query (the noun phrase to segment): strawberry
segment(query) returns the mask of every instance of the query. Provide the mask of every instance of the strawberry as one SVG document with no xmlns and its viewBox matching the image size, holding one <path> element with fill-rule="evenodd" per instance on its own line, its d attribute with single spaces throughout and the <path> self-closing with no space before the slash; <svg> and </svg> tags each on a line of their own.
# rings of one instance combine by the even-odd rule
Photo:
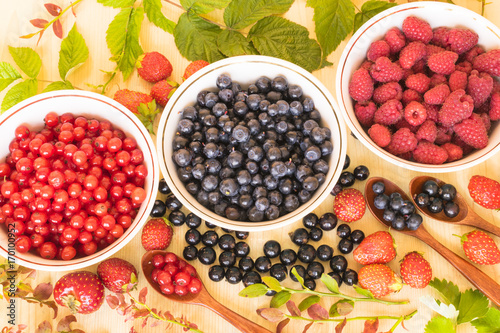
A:
<svg viewBox="0 0 500 333">
<path fill-rule="evenodd" d="M 377 298 L 382 297 L 394 292 L 398 292 L 402 287 L 403 285 L 400 277 L 386 265 L 378 264 L 371 264 L 360 268 L 358 275 L 358 280 L 361 287 L 368 290 Z"/>
<path fill-rule="evenodd" d="M 136 114 L 139 114 L 138 108 L 141 103 L 147 104 L 153 100 L 152 96 L 139 92 L 133 91 L 126 89 L 121 89 L 116 92 L 114 96 L 114 100 L 128 108 L 131 111 Z"/>
<path fill-rule="evenodd" d="M 362 218 L 365 212 L 366 205 L 365 200 L 363 194 L 359 190 L 352 188 L 348 188 L 341 191 L 335 198 L 334 207 L 334 211 L 337 217 L 343 221 L 347 222 L 351 222 L 356 221 Z"/>
<path fill-rule="evenodd" d="M 492 179 L 483 176 L 477 175 L 471 176 L 468 186 L 469 193 L 474 202 L 475 202 L 483 207 L 490 209 L 500 209 L 500 183 Z"/>
<path fill-rule="evenodd" d="M 177 82 L 167 80 L 163 80 L 154 84 L 152 88 L 150 93 L 151 95 L 158 105 L 164 107 L 175 91 L 178 86 Z"/>
<path fill-rule="evenodd" d="M 143 246 L 146 251 L 155 250 L 163 250 L 167 248 L 170 244 L 172 239 L 173 234 L 173 230 L 170 223 L 167 219 L 158 218 L 152 219 L 147 222 L 142 231 L 141 241 Z"/>
<path fill-rule="evenodd" d="M 97 273 L 106 288 L 115 293 L 121 293 L 128 292 L 136 288 L 137 282 L 137 272 L 134 266 L 129 262 L 119 258 L 110 258 L 100 263 L 97 268 Z"/>
<path fill-rule="evenodd" d="M 409 252 L 405 256 L 401 261 L 400 270 L 401 276 L 405 284 L 406 284 L 413 288 L 425 288 L 429 283 L 432 277 L 432 269 L 429 262 L 425 260 L 423 256 L 417 252 Z"/>
<path fill-rule="evenodd" d="M 149 82 L 155 83 L 164 80 L 170 76 L 173 69 L 171 64 L 167 58 L 163 55 L 158 52 L 149 52 L 141 55 L 138 59 L 136 65 L 138 72 L 139 76 L 145 80 Z"/>
<path fill-rule="evenodd" d="M 492 265 L 500 263 L 500 251 L 498 247 L 493 240 L 489 235 L 482 231 L 474 230 L 461 236 L 461 243 L 464 251 L 467 257 L 472 261 L 478 264 L 483 265 Z"/>
<path fill-rule="evenodd" d="M 189 77 L 202 68 L 210 64 L 207 61 L 203 60 L 196 60 L 189 64 L 186 68 L 183 77 L 182 75 L 183 80 L 187 80 Z"/>
<path fill-rule="evenodd" d="M 98 276 L 96 274 L 86 271 L 79 271 L 66 274 L 57 281 L 53 291 L 54 299 L 59 305 L 67 307 L 74 313 L 87 314 L 97 311 L 101 306 L 104 300 L 104 287 Z"/>
<path fill-rule="evenodd" d="M 363 265 L 388 263 L 396 257 L 396 253 L 394 240 L 389 232 L 385 231 L 378 231 L 366 237 L 353 252 L 353 256 L 354 260 Z"/>
</svg>

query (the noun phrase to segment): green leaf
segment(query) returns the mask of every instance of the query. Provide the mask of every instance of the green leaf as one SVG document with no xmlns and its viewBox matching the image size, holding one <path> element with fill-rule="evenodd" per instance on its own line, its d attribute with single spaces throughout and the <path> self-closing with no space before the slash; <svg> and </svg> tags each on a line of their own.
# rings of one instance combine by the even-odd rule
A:
<svg viewBox="0 0 500 333">
<path fill-rule="evenodd" d="M 42 63 L 40 57 L 33 49 L 26 47 L 15 47 L 9 46 L 9 51 L 13 58 L 16 63 L 23 72 L 27 75 L 32 78 L 36 78 L 41 68 Z"/>
<path fill-rule="evenodd" d="M 268 289 L 265 284 L 258 283 L 256 284 L 250 285 L 242 290 L 243 291 L 240 291 L 238 295 L 242 297 L 247 297 L 251 298 L 258 297 L 265 295 L 267 293 Z"/>
<path fill-rule="evenodd" d="M 68 81 L 57 81 L 49 84 L 42 92 L 47 92 L 59 90 L 74 89 L 73 85 Z"/>
<path fill-rule="evenodd" d="M 229 57 L 241 55 L 252 55 L 259 54 L 253 45 L 247 39 L 244 35 L 237 31 L 233 30 L 225 29 L 219 35 L 217 40 L 217 44 L 219 49 L 225 56 Z"/>
<path fill-rule="evenodd" d="M 226 26 L 236 30 L 244 28 L 254 23 L 267 16 L 281 14 L 287 12 L 295 0 L 232 0 L 224 11 L 224 15 L 223 16 Z"/>
<path fill-rule="evenodd" d="M 271 289 L 277 292 L 283 291 L 281 290 L 283 289 L 281 286 L 279 282 L 276 278 L 269 276 L 264 276 L 263 278 L 262 276 L 262 281 Z"/>
<path fill-rule="evenodd" d="M 500 333 L 500 312 L 498 309 L 491 307 L 488 311 L 485 316 L 474 320 L 470 323 L 477 329 L 477 333 Z"/>
<path fill-rule="evenodd" d="M 65 80 L 68 73 L 71 69 L 85 62 L 89 55 L 89 51 L 84 39 L 81 34 L 76 30 L 76 23 L 69 32 L 67 37 L 61 42 L 61 47 L 59 55 L 59 65 L 58 63 L 60 77 Z"/>
<path fill-rule="evenodd" d="M 224 58 L 224 56 L 219 50 L 217 44 L 218 37 L 221 31 L 220 27 L 215 24 L 206 21 L 197 15 L 193 14 L 185 13 L 180 16 L 174 32 L 175 42 L 178 49 L 182 55 L 190 61 L 201 60 L 205 60 L 211 63 Z"/>
<path fill-rule="evenodd" d="M 445 300 L 448 304 L 453 304 L 457 310 L 460 302 L 460 296 L 461 294 L 458 287 L 454 284 L 452 282 L 448 282 L 446 279 L 440 280 L 437 278 L 435 278 L 428 284 L 432 287 L 438 291 L 443 296 Z"/>
<path fill-rule="evenodd" d="M 360 12 L 356 13 L 354 20 L 354 32 L 358 30 L 364 23 L 377 14 L 385 10 L 397 5 L 397 3 L 392 3 L 385 1 L 371 0 L 364 3 L 361 8 Z"/>
<path fill-rule="evenodd" d="M 316 295 L 311 295 L 313 296 L 310 296 L 301 301 L 301 302 L 298 306 L 298 307 L 301 312 L 307 309 L 314 304 L 318 303 L 321 299 L 320 297 Z"/>
<path fill-rule="evenodd" d="M 168 33 L 173 34 L 175 26 L 174 22 L 166 18 L 161 11 L 162 7 L 161 0 L 143 0 L 143 4 L 144 10 L 149 21 L 155 25 Z"/>
<path fill-rule="evenodd" d="M 487 313 L 488 309 L 489 301 L 487 297 L 482 294 L 479 290 L 468 289 L 461 295 L 459 304 L 458 308 L 459 314 L 457 319 L 457 323 L 459 324 L 471 321 L 475 319 L 483 316 Z"/>
<path fill-rule="evenodd" d="M 4 90 L 9 85 L 16 80 L 21 78 L 20 74 L 13 66 L 8 63 L 4 62 L 0 62 L 0 91 Z"/>
<path fill-rule="evenodd" d="M 108 27 L 106 34 L 106 40 L 108 47 L 113 55 L 112 59 L 117 63 L 118 67 L 122 72 L 125 81 L 129 77 L 133 70 L 138 57 L 143 53 L 143 51 L 139 43 L 139 35 L 143 18 L 144 11 L 142 7 L 137 8 L 124 8 L 118 13 Z"/>
<path fill-rule="evenodd" d="M 137 0 L 97 0 L 97 2 L 105 6 L 107 6 L 115 8 L 121 8 L 128 7 L 132 6 L 135 2 Z"/>
<path fill-rule="evenodd" d="M 455 329 L 451 320 L 447 318 L 439 316 L 436 316 L 431 319 L 427 324 L 425 328 L 425 333 L 456 333 Z"/>
<path fill-rule="evenodd" d="M 353 27 L 355 8 L 351 0 L 308 0 L 306 5 L 315 9 L 313 19 L 315 23 L 315 31 L 318 41 L 321 46 L 324 56 L 326 56 L 333 52 L 338 46 L 347 36 L 352 31 Z"/>
<path fill-rule="evenodd" d="M 278 308 L 280 307 L 288 301 L 291 297 L 291 293 L 289 291 L 285 291 L 283 290 L 275 294 L 271 300 L 270 305 L 271 308 Z"/>
<path fill-rule="evenodd" d="M 333 293 L 339 293 L 339 287 L 337 281 L 330 276 L 330 275 L 322 273 L 321 280 L 325 285 L 328 289 L 330 291 Z"/>
<path fill-rule="evenodd" d="M 260 54 L 277 57 L 294 63 L 310 71 L 318 69 L 321 63 L 321 48 L 315 40 L 309 38 L 309 31 L 304 27 L 281 17 L 270 16 L 262 19 L 255 24 L 250 30 L 248 37 Z"/>
<path fill-rule="evenodd" d="M 2 102 L 1 107 L 1 111 L 3 112 L 7 110 L 18 103 L 30 97 L 35 95 L 37 93 L 38 81 L 35 79 L 27 79 L 13 86 L 6 94 Z"/>
<path fill-rule="evenodd" d="M 349 314 L 354 308 L 354 301 L 350 300 L 347 300 L 343 299 L 345 300 L 340 300 L 333 304 L 330 309 L 329 312 L 329 317 L 345 316 Z"/>
<path fill-rule="evenodd" d="M 354 288 L 357 293 L 366 297 L 370 298 L 374 298 L 373 294 L 368 290 L 366 289 L 364 289 L 356 285 L 354 285 Z"/>
<path fill-rule="evenodd" d="M 293 274 L 304 289 L 306 289 L 306 288 L 304 284 L 304 278 L 299 275 L 295 267 L 293 267 L 291 271 L 291 274 Z"/>
<path fill-rule="evenodd" d="M 204 14 L 209 12 L 215 9 L 221 9 L 227 6 L 232 0 L 179 0 L 184 9 L 189 10 L 194 13 L 200 14 Z"/>
</svg>

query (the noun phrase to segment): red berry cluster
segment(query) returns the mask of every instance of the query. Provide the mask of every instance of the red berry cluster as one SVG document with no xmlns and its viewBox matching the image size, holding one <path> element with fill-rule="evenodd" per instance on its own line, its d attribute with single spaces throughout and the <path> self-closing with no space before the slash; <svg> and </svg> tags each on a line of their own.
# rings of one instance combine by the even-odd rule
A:
<svg viewBox="0 0 500 333">
<path fill-rule="evenodd" d="M 144 185 L 148 171 L 144 163 L 144 157 L 134 138 L 126 136 L 123 131 L 113 128 L 109 121 L 100 121 L 66 113 L 59 116 L 52 111 L 45 116 L 45 126 L 38 132 L 32 131 L 23 125 L 16 128 L 14 140 L 9 145 L 10 153 L 0 165 L 0 222 L 14 227 L 16 252 L 23 253 L 35 249 L 42 258 L 70 260 L 77 256 L 88 256 L 107 246 L 123 235 L 124 231 L 130 226 L 147 194 Z"/>
<path fill-rule="evenodd" d="M 169 295 L 174 293 L 180 296 L 186 295 L 189 293 L 196 294 L 200 292 L 202 288 L 202 284 L 197 274 L 196 269 L 173 253 L 168 252 L 164 254 L 166 255 L 160 254 L 153 256 L 153 264 L 155 268 L 152 272 L 152 278 L 160 287 L 161 292 L 164 294 Z"/>
</svg>

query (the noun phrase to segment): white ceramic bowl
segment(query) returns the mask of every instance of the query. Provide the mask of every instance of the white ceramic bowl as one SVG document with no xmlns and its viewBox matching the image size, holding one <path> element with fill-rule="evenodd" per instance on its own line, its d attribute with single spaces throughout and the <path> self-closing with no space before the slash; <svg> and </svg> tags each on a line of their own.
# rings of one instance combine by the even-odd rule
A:
<svg viewBox="0 0 500 333">
<path fill-rule="evenodd" d="M 399 5 L 384 11 L 373 17 L 357 30 L 346 46 L 339 61 L 336 76 L 336 95 L 346 123 L 359 140 L 367 147 L 378 156 L 398 166 L 412 170 L 430 173 L 436 173 L 451 172 L 466 169 L 484 161 L 492 156 L 500 150 L 500 126 L 495 124 L 490 135 L 488 146 L 480 150 L 477 150 L 464 158 L 453 162 L 440 165 L 430 165 L 408 161 L 391 154 L 374 143 L 358 121 L 354 112 L 354 104 L 349 95 L 348 86 L 352 74 L 366 58 L 366 52 L 373 41 L 380 40 L 390 28 L 397 27 L 401 29 L 403 20 L 409 16 L 415 16 L 426 20 L 434 28 L 441 26 L 469 28 L 477 33 L 479 37 L 479 44 L 487 50 L 500 48 L 500 29 L 483 17 L 465 8 L 447 3 L 435 2 L 413 2 L 407 4 Z"/>
<path fill-rule="evenodd" d="M 69 112 L 76 116 L 81 115 L 91 118 L 110 121 L 113 127 L 123 130 L 127 136 L 131 136 L 135 138 L 139 147 L 143 152 L 145 164 L 148 170 L 145 186 L 147 197 L 141 206 L 136 217 L 130 226 L 119 239 L 107 247 L 89 256 L 79 258 L 66 261 L 45 259 L 36 254 L 29 252 L 24 254 L 8 252 L 15 249 L 8 245 L 8 240 L 5 225 L 1 225 L 0 236 L 0 255 L 4 257 L 15 258 L 17 263 L 30 268 L 48 271 L 62 271 L 78 269 L 95 264 L 114 254 L 129 242 L 140 230 L 147 218 L 156 198 L 160 171 L 158 167 L 158 160 L 153 142 L 147 130 L 133 113 L 120 104 L 109 98 L 102 95 L 90 92 L 71 90 L 63 90 L 37 95 L 18 104 L 4 113 L 0 118 L 0 161 L 4 161 L 9 152 L 9 144 L 14 137 L 14 132 L 17 126 L 23 124 L 36 131 L 43 127 L 45 115 L 51 111 L 60 114 Z"/>
<path fill-rule="evenodd" d="M 174 94 L 163 112 L 158 129 L 157 146 L 161 169 L 167 183 L 176 197 L 193 213 L 207 221 L 232 230 L 253 231 L 267 230 L 281 227 L 294 222 L 306 215 L 327 198 L 341 173 L 346 153 L 346 134 L 337 104 L 329 92 L 318 79 L 305 70 L 289 62 L 267 56 L 240 56 L 226 59 L 214 63 L 197 72 L 182 84 Z M 233 81 L 241 84 L 244 90 L 262 76 L 266 76 L 272 79 L 278 75 L 284 75 L 290 84 L 296 84 L 301 86 L 305 95 L 314 99 L 315 107 L 322 115 L 322 122 L 329 127 L 332 133 L 333 152 L 330 156 L 329 163 L 330 168 L 325 181 L 316 191 L 310 200 L 294 211 L 271 221 L 257 222 L 234 221 L 220 216 L 198 203 L 196 199 L 186 190 L 184 185 L 178 178 L 176 166 L 172 160 L 172 140 L 177 130 L 177 125 L 181 117 L 181 112 L 184 107 L 195 105 L 198 92 L 202 90 L 216 90 L 216 78 L 223 73 L 230 75 Z"/>
</svg>

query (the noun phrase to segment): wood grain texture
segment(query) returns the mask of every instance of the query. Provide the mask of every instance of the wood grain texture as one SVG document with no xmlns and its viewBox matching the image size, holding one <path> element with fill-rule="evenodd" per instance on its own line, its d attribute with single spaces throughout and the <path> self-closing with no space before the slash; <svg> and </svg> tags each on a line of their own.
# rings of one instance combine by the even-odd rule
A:
<svg viewBox="0 0 500 333">
<path fill-rule="evenodd" d="M 28 46 L 34 48 L 42 57 L 43 64 L 39 79 L 56 82 L 59 78 L 57 67 L 60 42 L 49 30 L 36 47 L 36 39 L 22 40 L 17 37 L 35 31 L 29 20 L 36 18 L 50 19 L 43 6 L 44 1 L 35 0 L 3 1 L 0 13 L 0 61 L 13 62 L 6 46 Z M 61 20 L 65 36 L 76 20 L 78 29 L 85 39 L 90 53 L 89 59 L 68 78 L 80 89 L 91 90 L 86 84 L 101 84 L 106 81 L 106 75 L 99 70 L 109 71 L 114 69 L 114 64 L 108 60 L 111 55 L 105 43 L 105 30 L 118 10 L 102 6 L 94 0 L 84 0 L 75 9 L 77 16 L 67 15 Z M 219 302 L 233 311 L 270 330 L 275 331 L 275 325 L 257 315 L 256 309 L 269 306 L 270 299 L 266 297 L 252 299 L 242 298 L 237 295 L 244 285 L 231 285 L 225 282 L 213 283 L 207 277 L 208 267 L 196 262 L 192 262 L 204 281 L 208 292 Z M 419 313 L 405 325 L 410 332 L 423 332 L 424 325 L 434 314 L 419 302 L 419 298 L 424 295 L 439 296 L 434 290 L 428 287 L 422 290 L 412 289 L 406 286 L 397 294 L 386 297 L 391 300 L 411 300 L 410 304 L 399 306 L 374 306 L 366 302 L 358 304 L 351 316 L 374 315 L 403 315 L 418 309 Z M 417 239 L 400 233 L 394 233 L 398 255 L 388 266 L 399 273 L 399 261 L 408 251 L 421 251 L 433 266 L 433 276 L 453 281 L 462 290 L 473 287 L 450 263 L 429 246 Z M 226 333 L 239 332 L 233 326 L 207 309 L 197 306 L 172 302 L 150 289 L 147 302 L 150 306 L 170 311 L 177 316 L 184 315 L 206 333 Z M 380 176 L 388 178 L 407 192 L 409 180 L 421 173 L 398 168 L 375 155 L 352 136 L 348 136 L 348 153 L 352 162 L 350 170 L 361 164 L 369 166 L 372 176 Z M 431 175 L 455 185 L 472 209 L 480 216 L 495 225 L 500 227 L 500 213 L 483 208 L 473 202 L 467 194 L 467 184 L 472 175 L 479 174 L 500 180 L 500 154 L 481 164 L 461 172 Z M 172 36 L 144 21 L 140 37 L 141 45 L 145 51 L 158 51 L 166 55 L 174 67 L 172 79 L 180 83 L 184 69 L 189 62 L 178 53 Z M 73 326 L 94 333 L 128 332 L 132 325 L 104 304 L 98 312 L 88 315 L 76 315 L 78 322 Z M 427 229 L 438 241 L 460 257 L 464 258 L 459 239 L 451 234 L 461 234 L 470 231 L 471 227 L 443 223 L 424 218 Z M 57 319 L 52 319 L 52 310 L 23 302 L 17 302 L 17 323 L 28 324 L 32 333 L 40 322 L 47 320 L 55 327 L 58 320 L 70 312 L 61 308 Z M 301 221 L 296 221 L 287 228 L 251 234 L 248 239 L 253 258 L 263 255 L 262 245 L 269 239 L 280 240 L 283 249 L 296 247 L 290 240 L 288 233 L 302 225 Z M 314 37 L 313 9 L 306 7 L 306 0 L 296 0 L 285 17 L 309 28 Z M 335 66 L 347 41 L 344 41 L 327 59 L 335 65 L 312 73 L 335 95 Z M 134 72 L 126 83 L 122 81 L 121 75 L 117 75 L 106 94 L 111 97 L 117 89 L 125 88 L 148 92 L 152 85 L 140 79 Z M 140 243 L 140 237 L 137 237 L 114 256 L 126 259 L 139 268 L 141 257 L 144 251 Z M 361 220 L 351 224 L 352 229 L 361 229 L 367 234 L 386 229 L 367 212 Z M 183 226 L 175 229 L 174 241 L 169 250 L 181 255 L 185 244 L 184 237 L 187 227 Z M 500 26 L 500 1 L 492 1 L 487 7 L 485 17 Z M 184 11 L 162 0 L 164 14 L 175 22 Z M 66 273 L 38 272 L 36 282 L 54 282 Z M 339 239 L 334 231 L 325 233 L 321 241 L 313 245 L 329 244 L 336 249 Z M 482 271 L 496 281 L 500 281 L 500 265 L 479 267 Z M 332 211 L 333 197 L 329 197 L 314 211 L 319 215 Z M 457 4 L 479 12 L 481 2 L 474 0 L 454 0 Z M 284 331 L 288 333 L 301 332 L 306 323 L 293 320 Z M 362 332 L 363 322 L 349 322 L 345 332 Z M 334 325 L 313 325 L 312 331 L 319 333 L 332 332 Z M 135 323 L 139 332 L 165 332 L 165 325 L 140 330 L 140 322 Z M 4 310 L 5 302 L 0 300 L 0 328 L 7 324 Z M 380 324 L 380 331 L 388 331 L 394 322 L 383 319 Z M 358 271 L 361 267 L 349 253 L 347 257 L 350 267 Z M 324 298 L 320 303 L 327 308 L 337 300 Z M 472 328 L 467 325 L 461 325 L 458 332 L 471 332 Z M 139 275 L 139 289 L 147 285 L 143 275 Z M 215 10 L 209 17 L 220 19 L 223 13 Z M 287 278 L 286 286 L 298 288 L 298 284 Z M 342 285 L 341 290 L 351 295 L 355 294 L 352 289 Z M 294 295 L 292 299 L 298 304 L 306 295 Z M 63 8 L 69 4 L 69 0 L 56 0 Z M 354 187 L 361 190 L 365 187 L 363 182 L 357 182 Z M 167 332 L 182 332 L 182 328 L 174 327 Z M 364 1 L 356 0 L 356 4 L 359 9 Z M 96 266 L 90 266 L 88 270 L 96 272 Z M 500 245 L 500 238 L 493 236 L 495 241 Z M 402 327 L 395 332 L 406 332 Z M 200 231 L 206 230 L 204 225 Z"/>
</svg>

